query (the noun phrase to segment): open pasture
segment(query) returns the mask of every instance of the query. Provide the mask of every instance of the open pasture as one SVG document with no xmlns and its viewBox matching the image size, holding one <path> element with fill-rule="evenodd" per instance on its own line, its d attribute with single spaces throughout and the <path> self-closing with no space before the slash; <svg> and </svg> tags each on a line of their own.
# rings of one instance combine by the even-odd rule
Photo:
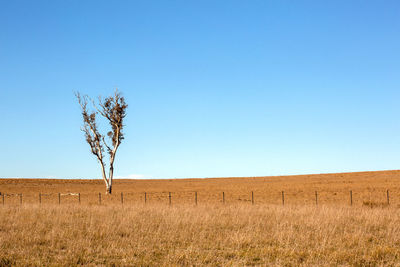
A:
<svg viewBox="0 0 400 267">
<path fill-rule="evenodd" d="M 117 179 L 114 183 L 112 196 L 105 196 L 105 188 L 102 180 L 81 180 L 33 179 L 0 179 L 0 192 L 6 193 L 5 204 L 19 204 L 21 193 L 23 203 L 38 204 L 40 197 L 42 204 L 59 204 L 58 194 L 60 193 L 61 204 L 68 204 L 78 203 L 78 193 L 80 193 L 81 204 L 99 204 L 99 192 L 101 204 L 112 203 L 116 204 L 121 202 L 121 193 L 123 193 L 123 201 L 126 205 L 144 203 L 169 204 L 169 193 L 171 193 L 171 204 L 194 204 L 197 193 L 197 204 L 214 204 L 226 202 L 225 204 L 251 203 L 253 198 L 255 204 L 282 204 L 282 191 L 284 191 L 284 204 L 301 205 L 316 205 L 316 191 L 319 205 L 350 205 L 350 192 L 351 190 L 353 206 L 368 205 L 387 205 L 387 190 L 389 190 L 390 204 L 394 206 L 400 206 L 400 171 L 382 171 L 378 172 L 367 172 L 309 175 L 265 177 L 230 178 L 184 179 L 135 180 L 123 179 Z"/>
<path fill-rule="evenodd" d="M 386 208 L 316 206 L 301 206 L 253 205 L 242 204 L 222 206 L 218 204 L 200 205 L 196 207 L 185 205 L 168 206 L 159 204 L 127 206 L 105 205 L 69 205 L 59 206 L 51 205 L 43 206 L 26 204 L 22 206 L 6 206 L 0 209 L 0 266 L 210 266 L 398 266 L 400 262 L 400 214 L 398 209 Z"/>
<path fill-rule="evenodd" d="M 399 171 L 372 172 L 278 177 L 200 179 L 164 180 L 116 180 L 113 197 L 105 196 L 102 181 L 90 180 L 0 179 L 1 193 L 6 192 L 5 204 L 0 206 L 0 266 L 243 266 L 398 266 L 400 262 L 400 216 Z M 81 205 L 77 204 L 77 195 L 63 195 L 59 206 L 58 193 L 65 194 L 81 192 Z M 352 189 L 355 202 L 350 207 L 348 194 Z M 285 191 L 286 201 L 283 207 L 281 201 L 280 191 Z M 314 191 L 319 191 L 319 204 L 315 206 Z M 390 190 L 390 206 L 386 202 L 386 189 Z M 198 192 L 198 205 L 194 204 L 193 192 Z M 168 192 L 172 192 L 172 205 L 168 205 Z M 254 191 L 254 205 L 251 204 L 250 191 Z M 99 191 L 103 197 L 101 205 L 97 202 Z M 42 193 L 42 204 L 38 205 L 38 193 Z M 144 191 L 149 193 L 146 204 L 143 198 Z M 121 206 L 120 192 L 124 192 L 124 202 Z M 23 193 L 23 202 L 21 206 L 18 196 Z M 225 203 L 220 199 L 222 191 L 225 195 Z"/>
</svg>

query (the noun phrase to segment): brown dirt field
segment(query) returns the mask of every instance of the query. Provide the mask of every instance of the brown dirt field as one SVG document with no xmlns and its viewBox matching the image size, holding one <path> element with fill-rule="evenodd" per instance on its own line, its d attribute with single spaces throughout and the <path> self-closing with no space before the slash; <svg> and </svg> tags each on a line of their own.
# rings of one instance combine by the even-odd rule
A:
<svg viewBox="0 0 400 267">
<path fill-rule="evenodd" d="M 400 170 L 387 171 L 305 175 L 262 177 L 224 178 L 189 179 L 169 179 L 147 180 L 115 179 L 112 196 L 105 196 L 103 180 L 53 179 L 0 179 L 0 192 L 5 193 L 5 204 L 20 204 L 20 198 L 15 194 L 22 194 L 23 203 L 39 203 L 39 193 L 42 194 L 42 204 L 58 204 L 58 194 L 81 193 L 81 204 L 98 204 L 100 191 L 102 195 L 101 200 L 102 204 L 121 202 L 121 192 L 123 192 L 124 204 L 144 203 L 145 195 L 148 204 L 155 203 L 169 203 L 168 195 L 171 191 L 172 204 L 194 204 L 195 192 L 197 192 L 198 204 L 222 203 L 222 192 L 224 192 L 226 204 L 245 203 L 251 203 L 251 192 L 254 191 L 254 204 L 282 204 L 282 196 L 280 192 L 284 191 L 285 204 L 300 205 L 315 205 L 315 191 L 318 191 L 318 204 L 341 205 L 350 205 L 350 190 L 352 191 L 353 205 L 385 206 L 387 202 L 386 190 L 389 190 L 391 206 L 400 206 Z M 78 202 L 78 196 L 61 195 L 61 204 Z"/>
</svg>

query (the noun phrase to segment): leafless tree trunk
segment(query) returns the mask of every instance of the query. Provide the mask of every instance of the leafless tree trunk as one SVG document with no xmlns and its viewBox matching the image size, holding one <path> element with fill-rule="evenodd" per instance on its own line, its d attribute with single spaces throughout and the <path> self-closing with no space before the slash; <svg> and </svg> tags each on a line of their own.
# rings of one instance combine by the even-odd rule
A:
<svg viewBox="0 0 400 267">
<path fill-rule="evenodd" d="M 96 111 L 89 112 L 87 105 L 90 98 L 86 96 L 82 96 L 78 93 L 75 94 L 81 107 L 84 124 L 82 130 L 85 134 L 86 140 L 90 147 L 91 151 L 97 158 L 101 166 L 102 176 L 106 186 L 106 194 L 112 194 L 112 183 L 114 172 L 114 164 L 116 153 L 121 142 L 125 138 L 122 131 L 124 126 L 123 121 L 126 115 L 127 104 L 126 104 L 124 99 L 117 90 L 116 90 L 113 96 L 108 97 L 104 99 L 99 97 L 97 106 L 93 100 L 91 100 Z M 109 122 L 111 129 L 107 134 L 108 139 L 112 142 L 110 146 L 107 142 L 104 135 L 99 133 L 96 118 L 96 114 L 99 114 Z M 109 155 L 109 174 L 107 179 L 105 168 L 107 168 L 104 159 L 104 147 L 106 148 Z"/>
</svg>

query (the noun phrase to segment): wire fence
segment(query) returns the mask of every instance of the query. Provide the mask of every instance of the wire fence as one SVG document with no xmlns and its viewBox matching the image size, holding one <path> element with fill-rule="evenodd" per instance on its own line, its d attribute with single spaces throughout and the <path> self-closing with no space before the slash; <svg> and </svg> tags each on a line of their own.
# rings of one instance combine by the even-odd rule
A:
<svg viewBox="0 0 400 267">
<path fill-rule="evenodd" d="M 326 191 L 304 192 L 283 191 L 277 192 L 257 192 L 253 191 L 245 192 L 224 192 L 185 191 L 171 192 L 167 191 L 157 192 L 117 192 L 110 195 L 99 192 L 93 193 L 67 192 L 69 193 L 39 193 L 35 194 L 29 193 L 25 194 L 0 192 L 1 201 L 3 205 L 44 204 L 85 204 L 96 205 L 119 204 L 123 205 L 136 204 L 156 204 L 163 203 L 168 205 L 185 204 L 193 204 L 193 205 L 214 203 L 229 204 L 247 203 L 252 205 L 259 204 L 265 204 L 288 205 L 292 204 L 321 205 L 327 204 L 358 205 L 374 207 L 378 206 L 383 207 L 395 204 L 400 208 L 400 192 L 396 192 L 394 196 L 391 195 L 389 190 L 367 194 L 365 191 L 355 191 L 351 190 L 346 192 L 330 192 Z"/>
</svg>

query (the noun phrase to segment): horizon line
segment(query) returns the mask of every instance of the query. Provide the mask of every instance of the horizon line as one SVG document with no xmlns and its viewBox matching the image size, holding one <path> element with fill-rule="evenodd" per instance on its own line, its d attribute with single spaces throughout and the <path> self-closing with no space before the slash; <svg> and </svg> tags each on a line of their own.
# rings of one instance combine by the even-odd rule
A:
<svg viewBox="0 0 400 267">
<path fill-rule="evenodd" d="M 400 171 L 400 169 L 387 169 L 385 170 L 358 171 L 332 172 L 312 173 L 300 174 L 274 175 L 254 176 L 231 176 L 209 177 L 200 177 L 168 178 L 125 178 L 121 177 L 117 178 L 113 178 L 113 180 L 174 180 L 197 179 L 215 179 L 238 178 L 257 178 L 278 177 L 282 177 L 303 176 L 322 175 L 345 174 L 357 173 L 380 172 L 393 172 Z M 18 179 L 35 180 L 33 179 L 42 180 L 102 180 L 102 178 L 67 178 L 45 177 L 33 177 L 29 178 L 23 177 L 0 177 L 0 179 Z"/>
</svg>

